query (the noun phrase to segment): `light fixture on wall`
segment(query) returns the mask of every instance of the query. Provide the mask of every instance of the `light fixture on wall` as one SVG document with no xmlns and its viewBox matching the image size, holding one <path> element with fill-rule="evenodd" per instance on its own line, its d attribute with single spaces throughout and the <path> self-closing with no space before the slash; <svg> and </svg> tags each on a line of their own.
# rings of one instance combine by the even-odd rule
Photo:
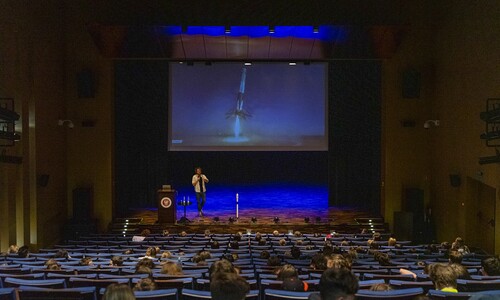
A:
<svg viewBox="0 0 500 300">
<path fill-rule="evenodd" d="M 70 128 L 74 128 L 74 124 L 73 121 L 69 120 L 65 120 L 59 119 L 58 121 L 58 125 L 60 126 L 64 126 L 66 124 L 67 127 Z"/>
</svg>

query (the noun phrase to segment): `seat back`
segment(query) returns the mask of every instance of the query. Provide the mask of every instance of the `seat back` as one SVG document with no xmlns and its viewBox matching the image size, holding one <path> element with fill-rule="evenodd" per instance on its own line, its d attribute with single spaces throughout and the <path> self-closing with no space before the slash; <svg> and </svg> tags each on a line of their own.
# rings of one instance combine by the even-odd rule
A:
<svg viewBox="0 0 500 300">
<path fill-rule="evenodd" d="M 66 288 L 66 284 L 65 279 L 31 279 L 13 278 L 9 277 L 4 279 L 4 286 L 7 287 L 31 286 L 35 287 L 52 288 Z"/>
<path fill-rule="evenodd" d="M 134 291 L 134 296 L 135 294 L 136 299 L 151 300 L 155 300 L 159 299 L 164 300 L 177 300 L 178 298 L 178 293 L 177 289 L 158 289 L 160 290 L 144 291 Z"/>
<path fill-rule="evenodd" d="M 423 289 L 426 294 L 430 289 L 434 289 L 434 285 L 432 281 L 419 281 L 415 282 L 411 281 L 391 280 L 390 279 L 389 283 L 393 288 L 398 289 L 403 289 L 419 287 Z"/>
<path fill-rule="evenodd" d="M 71 278 L 69 279 L 70 287 L 96 287 L 97 289 L 102 288 L 107 288 L 108 285 L 115 283 L 122 284 L 126 284 L 128 285 L 130 281 L 129 278 L 115 278 L 97 279 L 77 278 Z"/>
<path fill-rule="evenodd" d="M 425 294 L 422 288 L 408 288 L 410 289 L 405 289 L 385 291 L 381 291 L 359 290 L 356 294 L 356 299 L 361 300 L 383 299 L 404 300 L 410 300 L 417 296 Z"/>
<path fill-rule="evenodd" d="M 282 290 L 271 289 L 267 289 L 265 290 L 264 291 L 264 295 L 263 300 L 284 300 L 289 299 L 302 300 L 306 300 L 308 299 L 311 292 L 294 292 Z"/>
<path fill-rule="evenodd" d="M 0 300 L 16 300 L 16 293 L 14 288 L 0 288 Z"/>
<path fill-rule="evenodd" d="M 95 287 L 60 289 L 42 288 L 21 286 L 18 289 L 19 300 L 96 300 L 96 289 Z"/>
<path fill-rule="evenodd" d="M 474 293 L 464 292 L 452 293 L 454 292 L 445 292 L 438 290 L 434 290 L 432 289 L 428 291 L 428 296 L 433 299 L 444 299 L 461 300 L 465 300 L 470 298 Z"/>
<path fill-rule="evenodd" d="M 464 292 L 474 292 L 490 290 L 500 290 L 500 279 L 496 279 L 498 280 L 457 280 L 457 286 L 459 291 Z"/>
<path fill-rule="evenodd" d="M 198 300 L 211 299 L 211 295 L 210 291 L 204 291 L 189 289 L 183 289 L 182 292 L 182 300 Z M 245 299 L 248 300 L 258 300 L 259 298 L 259 291 L 257 290 L 250 290 Z"/>
</svg>

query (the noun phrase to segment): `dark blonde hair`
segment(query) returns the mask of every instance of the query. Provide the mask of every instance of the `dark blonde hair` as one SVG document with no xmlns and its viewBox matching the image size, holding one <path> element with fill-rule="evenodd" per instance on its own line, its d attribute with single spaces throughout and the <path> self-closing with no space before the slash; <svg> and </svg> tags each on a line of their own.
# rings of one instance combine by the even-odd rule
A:
<svg viewBox="0 0 500 300">
<path fill-rule="evenodd" d="M 436 289 L 440 290 L 447 287 L 456 288 L 457 286 L 457 280 L 458 276 L 454 269 L 449 265 L 440 263 L 436 263 L 429 266 L 429 277 L 434 283 Z"/>
<path fill-rule="evenodd" d="M 182 267 L 178 264 L 170 261 L 165 263 L 162 266 L 161 273 L 171 275 L 183 275 Z"/>
</svg>

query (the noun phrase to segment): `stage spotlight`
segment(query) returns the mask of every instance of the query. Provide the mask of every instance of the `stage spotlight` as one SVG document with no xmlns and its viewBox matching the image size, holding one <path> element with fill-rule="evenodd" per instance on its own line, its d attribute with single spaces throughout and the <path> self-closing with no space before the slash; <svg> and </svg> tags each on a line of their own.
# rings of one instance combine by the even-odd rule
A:
<svg viewBox="0 0 500 300">
<path fill-rule="evenodd" d="M 289 66 L 295 66 L 298 64 L 295 62 L 289 62 Z"/>
<path fill-rule="evenodd" d="M 321 221 L 321 217 L 317 217 L 315 218 L 316 222 L 316 223 L 320 223 Z"/>
<path fill-rule="evenodd" d="M 257 218 L 256 217 L 252 217 L 251 220 L 251 222 L 255 224 L 256 222 L 257 224 Z"/>
<path fill-rule="evenodd" d="M 274 217 L 273 221 L 275 222 L 273 223 L 277 223 L 276 224 L 280 222 L 280 218 L 278 217 Z"/>
<path fill-rule="evenodd" d="M 231 224 L 235 222 L 237 220 L 233 217 L 230 217 L 228 221 L 230 222 L 228 223 L 232 223 Z"/>
<path fill-rule="evenodd" d="M 305 223 L 309 223 L 310 222 L 310 218 L 309 217 L 305 217 L 304 220 Z"/>
<path fill-rule="evenodd" d="M 215 217 L 214 216 L 213 221 L 216 223 L 220 221 L 220 218 L 219 217 Z"/>
</svg>

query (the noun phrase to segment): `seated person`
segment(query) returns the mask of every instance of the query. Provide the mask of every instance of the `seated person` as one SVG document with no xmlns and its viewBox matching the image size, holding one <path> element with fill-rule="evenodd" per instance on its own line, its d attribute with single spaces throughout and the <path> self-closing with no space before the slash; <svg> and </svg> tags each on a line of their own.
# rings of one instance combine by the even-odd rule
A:
<svg viewBox="0 0 500 300">
<path fill-rule="evenodd" d="M 450 265 L 446 264 L 436 263 L 429 266 L 429 278 L 434 282 L 435 289 L 440 290 L 446 292 L 451 292 L 456 293 L 458 292 L 457 287 L 457 278 L 458 278 L 457 274 Z"/>
<path fill-rule="evenodd" d="M 133 289 L 133 291 L 147 291 L 156 290 L 156 285 L 153 279 L 151 278 L 141 278 L 136 284 Z"/>
<path fill-rule="evenodd" d="M 136 299 L 134 294 L 132 290 L 129 286 L 128 284 L 122 284 L 114 283 L 109 285 L 106 289 L 102 298 L 102 300 L 134 300 Z"/>
<path fill-rule="evenodd" d="M 213 274 L 211 278 L 210 288 L 211 296 L 213 300 L 244 300 L 246 296 L 250 289 L 249 285 L 244 278 L 238 275 L 233 273 L 222 272 L 218 272 Z"/>
<path fill-rule="evenodd" d="M 116 255 L 112 257 L 110 261 L 110 265 L 113 266 L 117 267 L 122 266 L 123 266 L 123 258 L 120 256 L 116 256 Z"/>
<path fill-rule="evenodd" d="M 500 276 L 500 260 L 499 258 L 495 256 L 496 257 L 492 257 L 485 259 L 481 262 L 481 267 L 482 265 L 481 271 L 483 276 Z"/>
<path fill-rule="evenodd" d="M 182 267 L 178 264 L 174 262 L 170 261 L 168 261 L 162 265 L 161 273 L 163 274 L 174 275 L 183 275 Z"/>
<path fill-rule="evenodd" d="M 320 280 L 319 287 L 320 293 L 312 293 L 308 299 L 315 300 L 355 300 L 355 295 L 359 287 L 358 279 L 356 277 L 351 271 L 344 269 L 331 268 L 324 271 L 322 275 Z"/>
</svg>

